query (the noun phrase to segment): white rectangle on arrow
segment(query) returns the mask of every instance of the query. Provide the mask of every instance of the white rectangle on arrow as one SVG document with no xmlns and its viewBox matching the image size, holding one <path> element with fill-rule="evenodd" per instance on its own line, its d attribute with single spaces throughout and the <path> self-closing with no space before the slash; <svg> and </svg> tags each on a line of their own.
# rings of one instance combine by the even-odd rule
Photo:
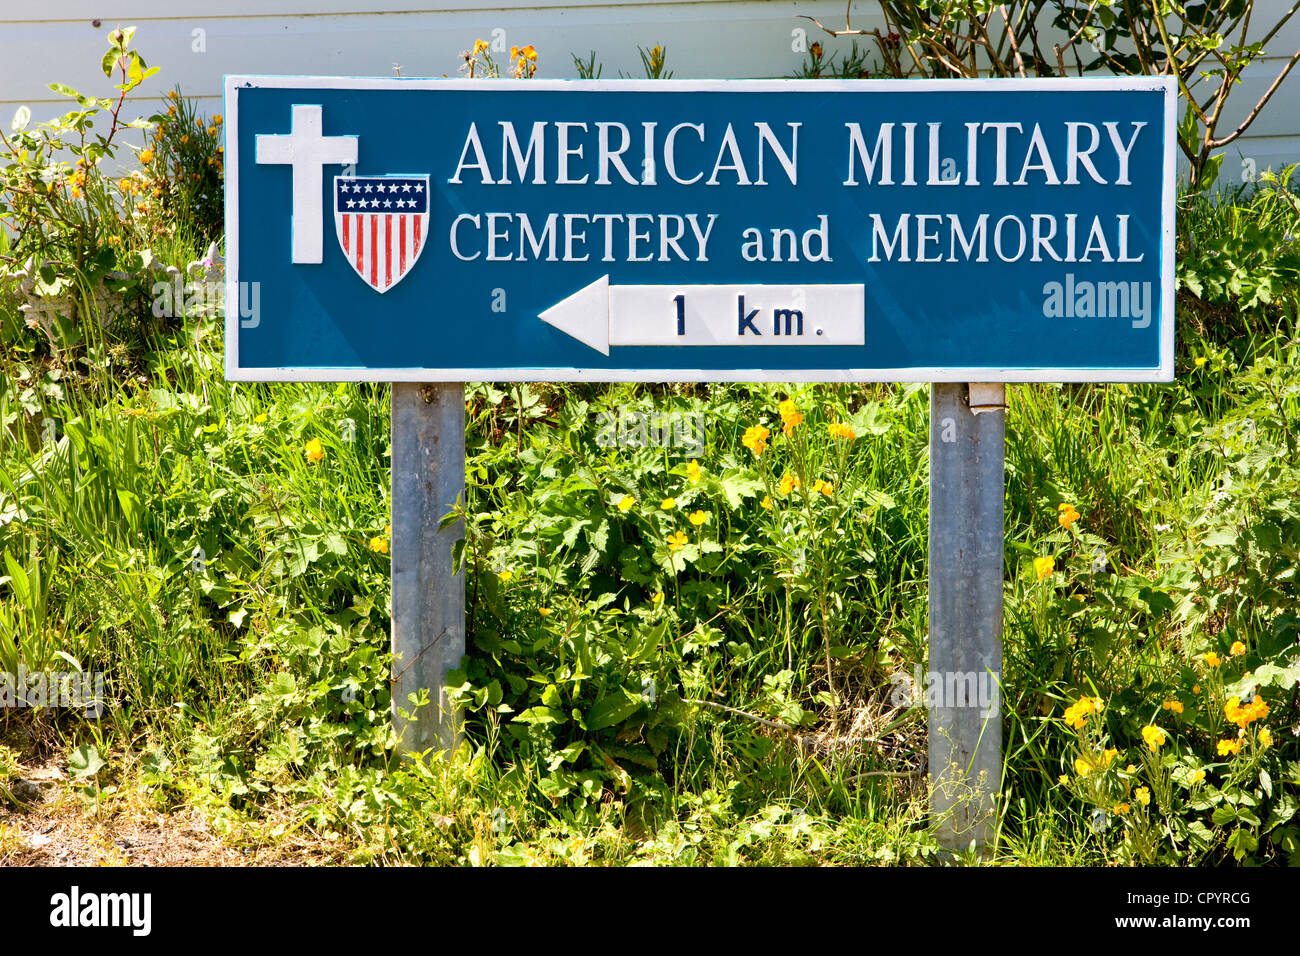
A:
<svg viewBox="0 0 1300 956">
<path fill-rule="evenodd" d="M 860 346 L 864 344 L 864 286 L 860 284 L 748 285 L 609 285 L 609 342 L 611 346 L 763 346 L 827 345 L 832 346 Z"/>
</svg>

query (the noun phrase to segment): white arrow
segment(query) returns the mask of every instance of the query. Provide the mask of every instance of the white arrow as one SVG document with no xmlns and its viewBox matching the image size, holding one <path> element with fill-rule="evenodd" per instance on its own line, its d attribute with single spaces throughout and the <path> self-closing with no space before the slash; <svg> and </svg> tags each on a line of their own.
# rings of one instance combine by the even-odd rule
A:
<svg viewBox="0 0 1300 956">
<path fill-rule="evenodd" d="M 606 275 L 539 314 L 541 320 L 607 356 L 611 346 L 784 346 L 801 345 L 860 346 L 864 344 L 864 288 L 863 284 L 751 285 L 611 285 Z"/>
</svg>

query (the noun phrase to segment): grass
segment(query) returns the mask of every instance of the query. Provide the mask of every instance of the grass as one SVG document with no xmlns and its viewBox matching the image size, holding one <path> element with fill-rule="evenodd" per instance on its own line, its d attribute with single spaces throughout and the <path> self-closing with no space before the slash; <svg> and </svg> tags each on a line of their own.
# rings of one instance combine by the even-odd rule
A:
<svg viewBox="0 0 1300 956">
<path fill-rule="evenodd" d="M 315 848 L 326 858 L 410 863 L 932 863 L 939 858 L 924 808 L 924 716 L 893 699 L 899 676 L 925 665 L 928 406 L 925 386 L 468 386 L 467 543 L 470 655 L 452 683 L 467 715 L 465 747 L 432 765 L 400 760 L 388 722 L 388 562 L 381 545 L 389 519 L 387 386 L 225 383 L 216 322 L 206 317 L 149 325 L 53 359 L 12 322 L 0 343 L 0 669 L 103 671 L 112 703 L 97 723 L 62 710 L 0 710 L 0 741 L 13 749 L 0 786 L 30 764 L 90 747 L 106 764 L 73 776 L 73 790 L 97 819 L 143 805 L 165 815 L 198 810 L 230 841 Z M 1268 195 L 1196 205 L 1183 215 L 1186 274 L 1206 295 L 1180 295 L 1178 377 L 1171 385 L 1011 386 L 1007 426 L 1005 756 L 998 862 L 1028 864 L 1283 862 L 1295 851 L 1296 756 L 1294 684 L 1300 469 L 1292 435 L 1300 415 L 1295 285 L 1281 259 L 1256 262 L 1250 275 L 1275 274 L 1266 302 L 1212 292 L 1232 284 L 1231 264 L 1192 255 L 1215 241 L 1295 226 L 1294 202 Z M 708 435 L 695 482 L 679 449 L 601 447 L 601 411 L 700 414 Z M 1261 679 L 1277 741 L 1222 760 L 1218 697 L 1248 667 L 1274 667 L 1284 676 Z M 1061 712 L 1081 694 L 1102 697 L 1106 713 L 1072 729 Z M 762 422 L 772 434 L 762 456 L 743 444 L 746 428 Z M 1172 741 L 1153 758 L 1139 731 L 1159 723 Z M 804 418 L 786 437 L 777 405 L 790 395 Z M 1078 776 L 1074 761 L 1103 759 L 1108 747 L 1119 753 L 1106 771 Z M 1157 793 L 1151 806 L 1123 812 L 1141 786 Z M 1197 656 L 1216 649 L 1228 661 L 1217 675 Z M 1064 502 L 1083 516 L 1068 530 L 1056 520 Z M 1032 560 L 1046 555 L 1058 570 L 1039 581 Z M 832 422 L 850 422 L 856 439 L 831 438 Z M 177 247 L 169 254 L 180 264 L 203 250 Z M 1163 702 L 1187 700 L 1177 720 Z"/>
</svg>

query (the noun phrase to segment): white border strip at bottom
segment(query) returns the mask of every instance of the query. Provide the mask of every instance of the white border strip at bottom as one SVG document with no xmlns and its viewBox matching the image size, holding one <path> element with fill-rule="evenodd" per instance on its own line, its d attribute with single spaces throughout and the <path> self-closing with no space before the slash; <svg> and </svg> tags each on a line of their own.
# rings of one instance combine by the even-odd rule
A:
<svg viewBox="0 0 1300 956">
<path fill-rule="evenodd" d="M 679 369 L 665 370 L 641 369 L 519 368 L 499 369 L 385 369 L 350 367 L 328 368 L 252 368 L 226 369 L 230 381 L 413 382 L 467 382 L 490 381 L 534 382 L 759 382 L 905 383 L 909 382 L 1054 383 L 1125 383 L 1174 381 L 1173 369 L 1108 369 L 1088 368 L 1050 369 L 930 368 L 785 370 L 777 369 Z"/>
</svg>

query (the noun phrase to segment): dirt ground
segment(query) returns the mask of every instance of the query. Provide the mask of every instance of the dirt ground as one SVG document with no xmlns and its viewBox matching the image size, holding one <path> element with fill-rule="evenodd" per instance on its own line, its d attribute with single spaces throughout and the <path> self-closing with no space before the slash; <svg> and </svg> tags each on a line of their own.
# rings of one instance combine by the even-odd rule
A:
<svg viewBox="0 0 1300 956">
<path fill-rule="evenodd" d="M 169 813 L 159 812 L 132 795 L 113 794 L 96 801 L 86 798 L 54 759 L 34 765 L 21 764 L 18 777 L 7 782 L 8 789 L 22 807 L 0 795 L 0 866 L 303 866 L 340 862 L 339 855 L 305 839 L 283 838 L 269 846 L 265 841 L 220 835 L 213 830 L 203 813 L 192 807 Z"/>
</svg>

